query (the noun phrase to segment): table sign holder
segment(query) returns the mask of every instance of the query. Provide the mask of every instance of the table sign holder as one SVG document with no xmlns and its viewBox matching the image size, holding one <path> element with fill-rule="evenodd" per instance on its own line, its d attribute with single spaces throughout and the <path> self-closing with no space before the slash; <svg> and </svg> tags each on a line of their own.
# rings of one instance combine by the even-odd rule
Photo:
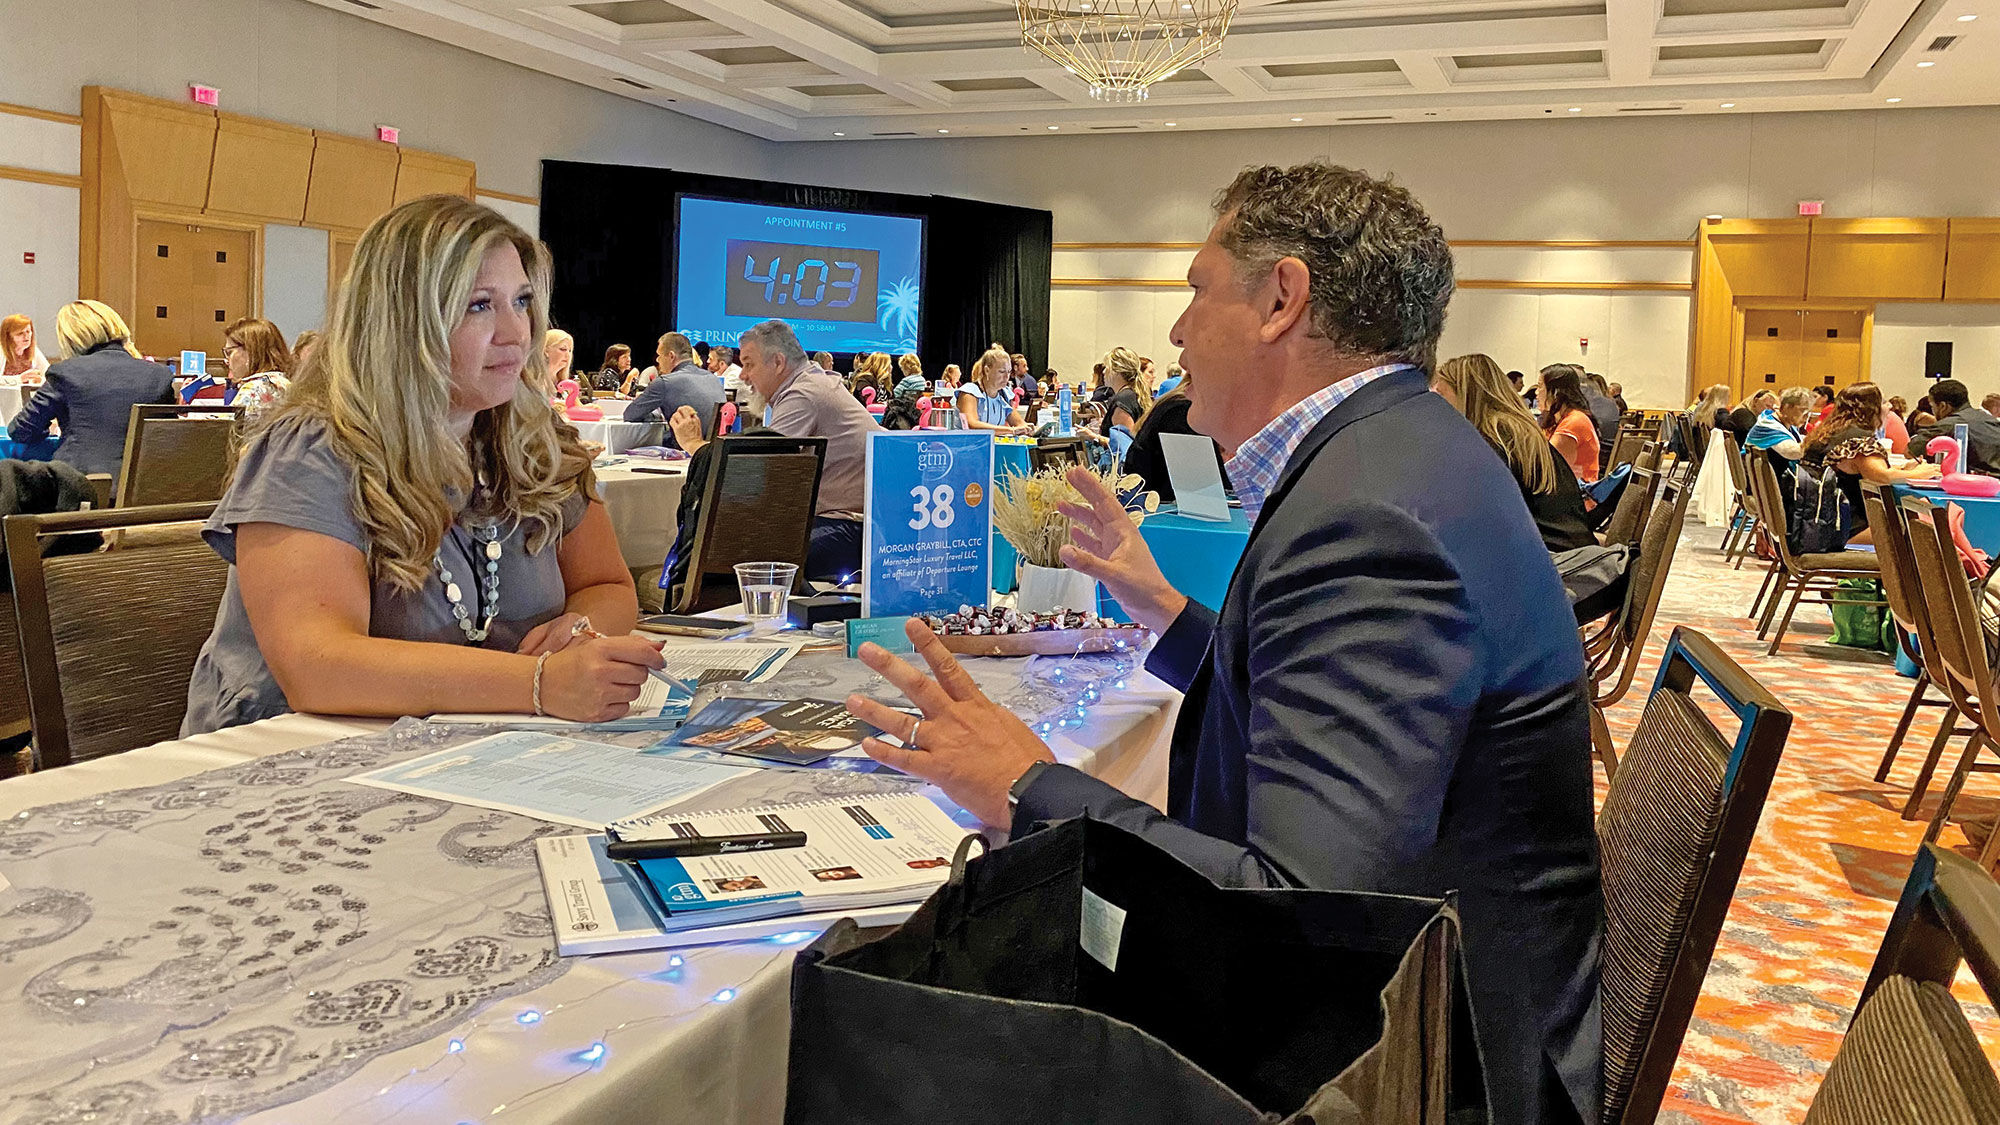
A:
<svg viewBox="0 0 2000 1125">
<path fill-rule="evenodd" d="M 862 617 L 875 617 L 955 612 L 962 605 L 985 607 L 991 599 L 992 534 L 990 498 L 993 486 L 994 445 L 991 432 L 883 432 L 870 433 L 866 464 Z"/>
<path fill-rule="evenodd" d="M 1213 439 L 1199 435 L 1164 433 L 1160 435 L 1168 475 L 1175 491 L 1176 503 L 1181 514 L 1190 518 L 1214 522 L 1227 522 L 1230 518 L 1228 499 L 1216 459 Z"/>
<path fill-rule="evenodd" d="M 193 379 L 206 376 L 206 355 L 205 351 L 182 350 L 179 359 L 179 375 L 184 378 Z"/>
</svg>

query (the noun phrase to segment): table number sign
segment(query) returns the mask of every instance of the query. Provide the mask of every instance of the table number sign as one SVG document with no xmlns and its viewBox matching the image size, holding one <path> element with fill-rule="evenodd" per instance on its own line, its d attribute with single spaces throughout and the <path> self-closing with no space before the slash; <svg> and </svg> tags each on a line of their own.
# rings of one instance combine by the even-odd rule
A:
<svg viewBox="0 0 2000 1125">
<path fill-rule="evenodd" d="M 965 604 L 984 606 L 990 601 L 991 495 L 993 476 L 993 442 L 990 432 L 871 433 L 866 472 L 862 614 L 873 617 L 953 611 Z"/>
<path fill-rule="evenodd" d="M 179 372 L 180 376 L 191 379 L 205 376 L 207 355 L 204 351 L 183 350 L 180 354 Z"/>
</svg>

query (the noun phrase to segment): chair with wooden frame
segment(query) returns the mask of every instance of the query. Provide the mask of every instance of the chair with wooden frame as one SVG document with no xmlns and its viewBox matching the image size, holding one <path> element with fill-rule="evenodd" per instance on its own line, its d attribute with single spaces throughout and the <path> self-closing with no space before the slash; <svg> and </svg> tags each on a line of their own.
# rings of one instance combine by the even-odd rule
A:
<svg viewBox="0 0 2000 1125">
<path fill-rule="evenodd" d="M 199 525 L 216 507 L 210 502 L 5 517 L 7 563 L 15 594 L 20 647 L 35 738 L 35 769 L 43 769 L 122 752 L 177 736 L 185 710 L 189 678 L 201 646 L 211 632 L 229 567 L 199 536 Z M 51 553 L 55 538 L 121 531 L 117 548 L 80 554 Z"/>
<path fill-rule="evenodd" d="M 1603 1120 L 1608 1125 L 1651 1125 L 1656 1118 L 1792 723 L 1791 712 L 1703 634 L 1676 627 L 1667 644 L 1653 688 L 1598 818 L 1606 918 L 1601 985 L 1604 1056 Z M 1691 694 L 1699 679 L 1738 720 L 1734 730 L 1719 730 Z"/>
<path fill-rule="evenodd" d="M 1991 1005 L 2000 1003 L 2000 883 L 1964 857 L 1930 843 L 1920 848 L 1845 1037 L 1804 1118 L 1805 1125 L 1987 1125 L 2000 1120 L 2000 1083 L 1952 990 L 1962 965 L 1968 967 Z"/>
<path fill-rule="evenodd" d="M 1639 452 L 1648 439 L 1640 423 L 1638 412 L 1628 412 L 1621 417 L 1620 425 L 1611 447 L 1607 468 L 1635 462 Z"/>
<path fill-rule="evenodd" d="M 2000 772 L 2000 764 L 1977 761 L 1982 747 L 2000 747 L 2000 686 L 1995 683 L 1989 643 L 1970 584 L 1959 558 L 1942 509 L 1923 497 L 1905 496 L 1901 500 L 1923 603 L 1927 615 L 1941 683 L 1956 710 L 1973 728 L 1924 836 L 1926 844 L 1938 839 L 1971 772 Z M 1990 869 L 2000 850 L 2000 829 L 1990 834 L 1980 855 L 1980 864 Z"/>
<path fill-rule="evenodd" d="M 1724 451 L 1733 493 L 1733 506 L 1720 549 L 1725 560 L 1729 559 L 1741 543 L 1746 551 L 1761 511 L 1750 492 L 1744 450 L 1733 433 L 1724 432 Z"/>
<path fill-rule="evenodd" d="M 1694 486 L 1707 452 L 1706 439 L 1710 430 L 1697 424 L 1689 414 L 1683 412 L 1673 415 L 1671 423 L 1686 454 L 1676 465 L 1676 475 L 1682 477 L 1690 488 Z"/>
<path fill-rule="evenodd" d="M 1919 669 L 1909 697 L 1874 775 L 1875 782 L 1885 782 L 1918 712 L 1925 707 L 1943 707 L 1944 715 L 1903 810 L 1904 819 L 1913 819 L 1924 798 L 1941 754 L 1952 737 L 1976 734 L 1976 727 L 1958 727 L 1959 714 L 1949 698 L 1930 699 L 1931 692 L 1944 692 L 1937 642 L 1930 637 L 1931 629 L 1905 514 L 1892 491 L 1884 485 L 1863 481 L 1862 490 L 1882 575 L 1882 583 L 1899 644 L 1906 658 Z"/>
<path fill-rule="evenodd" d="M 1665 484 L 1647 517 L 1637 553 L 1629 567 L 1625 602 L 1619 614 L 1611 618 L 1612 623 L 1584 641 L 1591 700 L 1591 729 L 1593 748 L 1609 779 L 1617 774 L 1618 760 L 1604 711 L 1627 695 L 1653 623 L 1683 525 L 1692 489 L 1676 481 Z"/>
<path fill-rule="evenodd" d="M 1086 438 L 1078 437 L 1051 437 L 1038 439 L 1036 445 L 1029 449 L 1031 471 L 1038 474 L 1050 467 L 1063 466 L 1089 467 L 1091 460 L 1091 455 Z"/>
<path fill-rule="evenodd" d="M 793 563 L 799 567 L 798 584 L 804 582 L 827 439 L 732 435 L 719 438 L 703 491 L 697 527 L 691 543 L 686 582 L 673 592 L 671 612 L 689 614 L 735 604 L 741 597 L 734 570 L 735 564 L 749 562 Z"/>
<path fill-rule="evenodd" d="M 1634 466 L 1600 534 L 1600 538 L 1607 545 L 1636 545 L 1642 536 L 1647 516 L 1656 498 L 1662 477 L 1658 470 Z"/>
<path fill-rule="evenodd" d="M 1884 598 L 1843 596 L 1836 586 L 1839 580 L 1851 578 L 1879 579 L 1880 563 L 1875 552 L 1852 550 L 1794 555 L 1782 530 L 1766 536 L 1777 552 L 1750 612 L 1756 617 L 1762 605 L 1758 639 L 1771 638 L 1766 655 L 1776 655 L 1800 601 L 1810 592 L 1817 604 L 1886 606 Z M 1749 459 L 1750 480 L 1762 509 L 1771 512 L 1785 511 L 1776 474 L 1767 454 Z M 1789 591 L 1791 598 L 1773 634 L 1772 628 L 1779 604 Z"/>
<path fill-rule="evenodd" d="M 216 405 L 162 405 L 134 404 L 131 409 L 123 458 L 114 495 L 117 504 L 132 507 L 219 500 L 227 486 L 239 431 L 241 408 Z"/>
</svg>

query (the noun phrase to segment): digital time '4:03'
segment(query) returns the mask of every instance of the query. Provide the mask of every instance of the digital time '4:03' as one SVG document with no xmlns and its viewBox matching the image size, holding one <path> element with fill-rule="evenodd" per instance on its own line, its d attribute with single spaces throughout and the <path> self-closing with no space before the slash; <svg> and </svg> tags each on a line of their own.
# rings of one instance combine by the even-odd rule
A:
<svg viewBox="0 0 2000 1125">
<path fill-rule="evenodd" d="M 732 316 L 777 317 L 794 316 L 826 320 L 876 322 L 879 252 L 868 249 L 764 242 L 732 239 L 726 243 L 725 314 Z"/>
</svg>

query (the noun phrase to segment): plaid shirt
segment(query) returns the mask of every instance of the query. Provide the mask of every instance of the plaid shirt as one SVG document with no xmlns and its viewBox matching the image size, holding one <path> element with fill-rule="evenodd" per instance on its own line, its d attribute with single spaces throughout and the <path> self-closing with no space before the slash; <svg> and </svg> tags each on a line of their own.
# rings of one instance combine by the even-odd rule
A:
<svg viewBox="0 0 2000 1125">
<path fill-rule="evenodd" d="M 1348 397 L 1379 377 L 1414 367 L 1409 364 L 1393 364 L 1368 369 L 1327 386 L 1277 417 L 1241 445 L 1235 457 L 1229 460 L 1226 467 L 1247 518 L 1254 524 L 1268 495 L 1277 486 L 1285 468 L 1297 446 L 1310 431 Z"/>
</svg>

